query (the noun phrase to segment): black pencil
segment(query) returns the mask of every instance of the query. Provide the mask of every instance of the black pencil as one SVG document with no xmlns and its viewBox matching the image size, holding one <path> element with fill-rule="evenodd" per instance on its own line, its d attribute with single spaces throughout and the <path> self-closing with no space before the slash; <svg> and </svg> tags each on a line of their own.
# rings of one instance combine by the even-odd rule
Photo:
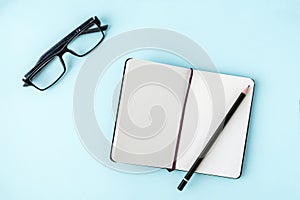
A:
<svg viewBox="0 0 300 200">
<path fill-rule="evenodd" d="M 214 133 L 206 145 L 189 170 L 181 182 L 178 186 L 178 190 L 182 191 L 185 186 L 188 182 L 194 173 L 197 169 L 200 164 L 207 154 L 222 131 L 228 122 L 239 106 L 245 97 L 247 93 L 250 86 L 249 84 L 241 93 L 226 115 Z"/>
</svg>

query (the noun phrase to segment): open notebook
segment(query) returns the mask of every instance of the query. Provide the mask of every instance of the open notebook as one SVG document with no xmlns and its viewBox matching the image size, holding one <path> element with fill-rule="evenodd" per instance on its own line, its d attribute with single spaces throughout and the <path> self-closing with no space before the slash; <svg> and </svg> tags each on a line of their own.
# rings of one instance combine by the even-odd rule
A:
<svg viewBox="0 0 300 200">
<path fill-rule="evenodd" d="M 182 170 L 187 171 L 200 153 L 228 110 L 245 87 L 250 84 L 250 89 L 247 95 L 199 167 L 195 172 L 234 178 L 238 178 L 241 174 L 253 94 L 254 84 L 253 79 L 242 77 L 222 74 L 190 69 L 135 59 L 128 59 L 125 64 L 118 109 L 111 151 L 111 160 L 122 163 Z"/>
</svg>

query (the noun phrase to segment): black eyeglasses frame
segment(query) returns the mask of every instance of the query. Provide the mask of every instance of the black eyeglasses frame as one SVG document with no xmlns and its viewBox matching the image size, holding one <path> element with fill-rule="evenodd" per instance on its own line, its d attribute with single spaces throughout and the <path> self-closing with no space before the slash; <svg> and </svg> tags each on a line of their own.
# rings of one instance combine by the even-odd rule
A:
<svg viewBox="0 0 300 200">
<path fill-rule="evenodd" d="M 66 66 L 62 56 L 66 53 L 70 53 L 78 57 L 82 57 L 88 54 L 92 51 L 104 40 L 105 36 L 104 31 L 108 29 L 108 25 L 101 26 L 100 20 L 96 16 L 90 18 L 57 43 L 40 57 L 36 64 L 29 72 L 25 74 L 23 80 L 24 82 L 23 87 L 32 86 L 41 91 L 46 90 L 58 82 L 60 78 L 64 75 L 66 71 Z M 63 71 L 61 75 L 51 84 L 45 88 L 41 88 L 35 85 L 32 81 L 35 75 L 41 71 L 47 64 L 53 60 L 57 55 L 60 60 L 63 67 Z M 93 32 L 101 32 L 102 36 L 100 40 L 92 49 L 87 52 L 83 54 L 79 54 L 75 52 L 68 48 L 68 44 L 72 41 L 77 37 L 83 34 L 95 33 Z M 94 26 L 95 24 L 98 28 L 88 29 L 93 26 Z"/>
</svg>

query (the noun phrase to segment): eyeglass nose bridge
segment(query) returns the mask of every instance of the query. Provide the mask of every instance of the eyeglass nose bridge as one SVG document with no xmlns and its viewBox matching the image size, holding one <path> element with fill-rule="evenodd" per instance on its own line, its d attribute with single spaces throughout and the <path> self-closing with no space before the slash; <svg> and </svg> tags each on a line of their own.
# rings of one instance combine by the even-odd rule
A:
<svg viewBox="0 0 300 200">
<path fill-rule="evenodd" d="M 67 52 L 73 55 L 78 57 L 82 57 L 86 55 L 80 55 L 76 53 L 76 52 L 72 50 L 67 47 L 66 46 L 66 51 L 64 52 Z"/>
</svg>

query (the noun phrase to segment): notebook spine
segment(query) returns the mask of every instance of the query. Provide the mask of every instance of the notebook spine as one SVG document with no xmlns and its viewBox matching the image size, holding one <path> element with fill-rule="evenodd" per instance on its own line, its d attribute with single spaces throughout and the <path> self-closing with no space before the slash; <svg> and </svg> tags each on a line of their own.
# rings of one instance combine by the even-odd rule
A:
<svg viewBox="0 0 300 200">
<path fill-rule="evenodd" d="M 190 75 L 186 93 L 183 105 L 181 116 L 179 127 L 178 135 L 176 143 L 174 156 L 172 166 L 172 168 L 167 170 L 170 172 L 176 169 L 176 164 L 178 153 L 180 141 L 182 129 L 184 120 L 185 112 L 187 101 L 188 98 L 191 85 L 193 76 L 193 70 L 194 69 L 190 68 Z"/>
</svg>

